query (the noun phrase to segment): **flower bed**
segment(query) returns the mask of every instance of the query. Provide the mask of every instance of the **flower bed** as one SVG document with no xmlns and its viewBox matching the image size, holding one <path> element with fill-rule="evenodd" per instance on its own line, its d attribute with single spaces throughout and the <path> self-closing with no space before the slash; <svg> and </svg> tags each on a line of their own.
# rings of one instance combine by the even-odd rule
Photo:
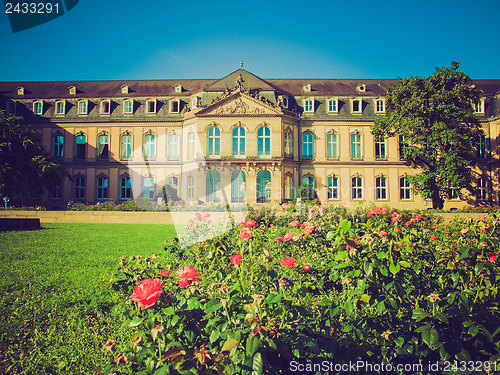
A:
<svg viewBox="0 0 500 375">
<path fill-rule="evenodd" d="M 115 310 L 122 317 L 129 336 L 128 345 L 120 347 L 111 339 L 105 344 L 110 363 L 103 370 L 104 374 L 228 373 L 258 373 L 281 374 L 326 360 L 333 367 L 358 361 L 389 366 L 412 364 L 473 362 L 483 371 L 500 369 L 499 261 L 498 257 L 500 226 L 496 215 L 444 225 L 431 216 L 392 212 L 377 207 L 365 215 L 312 207 L 292 217 L 277 217 L 253 212 L 248 218 L 239 220 L 235 229 L 211 240 L 182 249 L 176 241 L 166 244 L 166 254 L 161 256 L 121 258 L 119 270 L 108 283 L 116 290 L 118 304 Z M 430 373 L 424 365 L 421 370 L 411 373 Z"/>
</svg>

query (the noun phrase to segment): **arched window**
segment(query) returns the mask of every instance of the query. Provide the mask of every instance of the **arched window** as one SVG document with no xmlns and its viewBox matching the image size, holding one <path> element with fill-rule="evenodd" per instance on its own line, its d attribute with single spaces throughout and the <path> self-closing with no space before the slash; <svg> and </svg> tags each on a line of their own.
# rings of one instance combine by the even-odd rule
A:
<svg viewBox="0 0 500 375">
<path fill-rule="evenodd" d="M 78 114 L 81 115 L 86 115 L 88 112 L 88 101 L 86 100 L 82 100 L 78 102 Z"/>
<path fill-rule="evenodd" d="M 260 170 L 257 175 L 257 203 L 265 203 L 270 202 L 271 198 L 271 173 L 266 170 Z"/>
<path fill-rule="evenodd" d="M 327 159 L 331 160 L 335 160 L 338 159 L 338 137 L 336 133 L 331 132 L 327 134 L 327 141 L 326 145 L 327 149 Z"/>
<path fill-rule="evenodd" d="M 268 156 L 272 155 L 271 154 L 271 132 L 268 126 L 263 126 L 258 129 L 258 147 L 257 153 L 259 157 Z"/>
<path fill-rule="evenodd" d="M 217 126 L 213 126 L 208 129 L 208 148 L 207 152 L 208 156 L 220 156 L 220 145 L 221 137 L 220 130 Z"/>
<path fill-rule="evenodd" d="M 220 181 L 220 173 L 217 171 L 210 171 L 207 173 L 206 182 L 206 198 L 207 202 L 209 202 L 216 203 L 220 201 L 219 199 Z"/>
<path fill-rule="evenodd" d="M 143 183 L 144 189 L 143 188 L 144 193 L 144 197 L 149 199 L 153 199 L 155 198 L 156 190 L 155 186 L 154 177 L 153 177 L 147 176 L 149 177 L 144 177 Z"/>
<path fill-rule="evenodd" d="M 309 133 L 304 133 L 302 136 L 302 159 L 307 160 L 311 160 L 313 159 L 314 151 L 314 138 L 313 134 Z"/>
<path fill-rule="evenodd" d="M 363 199 L 363 195 L 362 178 L 360 177 L 353 177 L 352 180 L 352 199 L 355 200 L 359 199 Z"/>
<path fill-rule="evenodd" d="M 240 171 L 234 171 L 231 176 L 231 203 L 244 203 L 246 200 L 246 191 L 245 187 L 246 179 L 244 171 L 238 170 Z"/>
<path fill-rule="evenodd" d="M 234 127 L 232 134 L 232 152 L 233 156 L 244 156 L 245 154 L 246 144 L 246 138 L 245 140 L 246 133 L 244 128 L 240 126 L 235 128 Z"/>
<path fill-rule="evenodd" d="M 294 154 L 293 147 L 293 133 L 290 131 L 286 131 L 285 134 L 285 157 L 293 158 L 293 152 Z"/>
<path fill-rule="evenodd" d="M 328 199 L 338 199 L 339 197 L 338 188 L 338 178 L 334 176 L 330 176 L 332 177 L 328 177 L 327 181 L 328 185 L 328 196 L 327 194 Z"/>
<path fill-rule="evenodd" d="M 376 177 L 375 181 L 376 183 L 376 200 L 386 200 L 387 198 L 387 178 L 383 176 L 379 176 L 381 177 Z"/>
</svg>

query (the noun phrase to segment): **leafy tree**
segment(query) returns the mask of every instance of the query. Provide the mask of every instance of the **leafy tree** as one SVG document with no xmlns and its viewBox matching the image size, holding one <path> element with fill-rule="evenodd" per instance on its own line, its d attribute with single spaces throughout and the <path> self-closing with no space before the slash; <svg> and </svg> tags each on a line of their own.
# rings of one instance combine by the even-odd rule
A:
<svg viewBox="0 0 500 375">
<path fill-rule="evenodd" d="M 303 201 L 311 201 L 317 199 L 317 195 L 315 189 L 310 185 L 306 183 L 304 183 L 298 187 L 297 194 L 298 199 L 299 197 Z"/>
<path fill-rule="evenodd" d="M 410 163 L 413 168 L 418 168 L 420 172 L 407 177 L 412 186 L 412 190 L 427 199 L 432 199 L 433 208 L 441 209 L 451 189 L 455 190 L 460 196 L 462 187 L 472 192 L 473 169 L 476 164 L 475 153 L 478 136 L 483 134 L 479 122 L 472 112 L 472 105 L 480 101 L 481 91 L 475 87 L 468 76 L 458 70 L 460 62 L 452 62 L 451 67 L 436 68 L 436 72 L 430 77 L 415 77 L 399 79 L 396 85 L 388 88 L 386 99 L 386 116 L 382 119 L 376 120 L 371 131 L 376 137 L 399 136 L 401 157 Z"/>
<path fill-rule="evenodd" d="M 53 190 L 57 184 L 61 184 L 64 178 L 69 175 L 65 167 L 58 163 L 52 161 L 46 150 L 41 145 L 39 141 L 39 135 L 28 126 L 20 124 L 20 118 L 6 115 L 4 111 L 0 110 L 0 194 L 2 198 L 6 195 L 12 198 L 15 193 L 28 194 L 33 191 L 42 192 L 44 189 Z"/>
</svg>

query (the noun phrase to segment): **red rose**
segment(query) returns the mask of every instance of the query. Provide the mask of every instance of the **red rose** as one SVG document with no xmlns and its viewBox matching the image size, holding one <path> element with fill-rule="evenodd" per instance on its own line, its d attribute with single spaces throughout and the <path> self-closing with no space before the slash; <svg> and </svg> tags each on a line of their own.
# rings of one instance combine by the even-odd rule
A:
<svg viewBox="0 0 500 375">
<path fill-rule="evenodd" d="M 165 284 L 160 284 L 160 279 L 157 278 L 153 279 L 148 279 L 144 280 L 136 286 L 134 287 L 132 296 L 131 297 L 132 300 L 137 302 L 139 307 L 149 308 L 153 306 L 156 302 L 160 294 L 164 293 L 164 291 L 160 289 Z"/>
<path fill-rule="evenodd" d="M 256 227 L 257 227 L 257 224 L 255 220 L 252 219 L 248 221 L 247 220 L 245 224 L 247 228 Z"/>
<path fill-rule="evenodd" d="M 432 236 L 431 238 L 430 236 L 430 240 L 437 240 L 438 237 L 436 236 Z"/>
<path fill-rule="evenodd" d="M 162 270 L 160 274 L 162 277 L 166 277 L 170 276 L 171 272 L 169 270 L 165 269 L 166 270 Z"/>
<path fill-rule="evenodd" d="M 490 262 L 496 262 L 497 258 L 495 254 L 493 252 L 489 252 L 488 251 L 487 256 Z"/>
<path fill-rule="evenodd" d="M 239 236 L 241 238 L 245 241 L 249 240 L 251 237 L 252 239 L 251 230 L 247 227 L 241 229 Z"/>
<path fill-rule="evenodd" d="M 293 234 L 290 230 L 289 232 L 287 232 L 283 238 L 283 241 L 288 241 L 292 238 Z"/>
<path fill-rule="evenodd" d="M 309 272 L 310 270 L 310 264 L 308 263 L 303 262 L 303 271 L 305 272 Z"/>
<path fill-rule="evenodd" d="M 230 262 L 234 265 L 240 265 L 242 260 L 242 255 L 240 253 L 236 253 L 236 254 L 230 257 Z"/>
<path fill-rule="evenodd" d="M 297 265 L 295 258 L 291 257 L 287 257 L 283 258 L 280 264 L 283 266 L 289 267 L 293 268 L 298 266 Z"/>
<path fill-rule="evenodd" d="M 185 287 L 190 285 L 192 281 L 201 281 L 201 279 L 197 278 L 194 277 L 201 273 L 197 271 L 196 272 L 195 267 L 191 266 L 185 266 L 183 267 L 177 271 L 176 276 L 180 278 L 179 285 L 179 287 Z"/>
</svg>

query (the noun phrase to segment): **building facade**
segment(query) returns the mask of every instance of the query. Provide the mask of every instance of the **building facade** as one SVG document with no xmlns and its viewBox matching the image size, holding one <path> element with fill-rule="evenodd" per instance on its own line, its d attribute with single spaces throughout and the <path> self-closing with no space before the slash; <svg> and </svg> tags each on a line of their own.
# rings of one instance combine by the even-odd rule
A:
<svg viewBox="0 0 500 375">
<path fill-rule="evenodd" d="M 385 115 L 385 96 L 387 87 L 397 84 L 395 80 L 317 79 L 262 79 L 241 68 L 219 80 L 82 81 L 76 82 L 0 82 L 0 107 L 8 113 L 23 117 L 41 136 L 42 142 L 53 157 L 66 165 L 72 177 L 52 192 L 34 191 L 26 201 L 52 208 L 64 208 L 68 201 L 94 202 L 108 200 L 120 203 L 132 198 L 144 197 L 157 200 L 164 184 L 176 189 L 180 198 L 191 204 L 214 202 L 262 204 L 280 204 L 293 198 L 299 185 L 306 182 L 314 187 L 322 203 L 352 207 L 362 202 L 408 209 L 432 207 L 432 203 L 413 194 L 406 177 L 416 172 L 400 156 L 400 139 L 375 139 L 371 132 L 372 123 Z M 499 195 L 500 80 L 478 80 L 473 83 L 483 91 L 483 100 L 473 108 L 486 134 L 478 140 L 478 196 L 466 198 L 478 204 L 498 204 Z M 467 203 L 451 195 L 444 208 L 459 208 Z"/>
</svg>

